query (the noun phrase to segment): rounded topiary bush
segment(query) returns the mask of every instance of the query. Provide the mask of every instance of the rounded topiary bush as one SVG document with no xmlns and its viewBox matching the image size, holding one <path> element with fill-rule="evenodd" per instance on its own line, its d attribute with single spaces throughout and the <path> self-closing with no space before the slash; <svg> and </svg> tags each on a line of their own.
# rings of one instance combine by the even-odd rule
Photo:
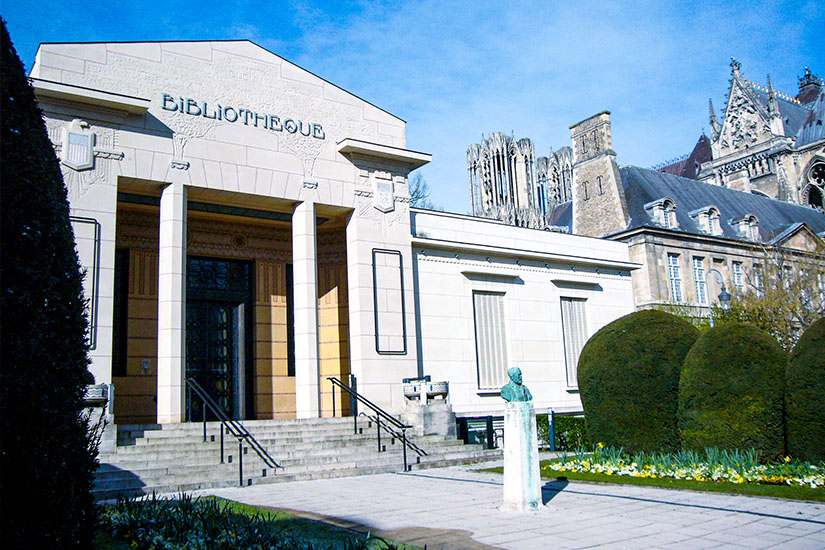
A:
<svg viewBox="0 0 825 550">
<path fill-rule="evenodd" d="M 673 315 L 657 310 L 647 310 L 633 313 L 616 320 L 599 330 L 584 346 L 578 364 L 578 382 L 590 440 L 634 451 L 676 451 L 680 446 L 677 418 L 678 388 L 681 366 L 688 351 L 699 336 L 697 329 L 687 322 Z"/>
<path fill-rule="evenodd" d="M 812 462 L 825 461 L 825 318 L 821 318 L 808 328 L 794 347 L 785 374 L 785 416 L 788 453 L 795 458 Z"/>
<path fill-rule="evenodd" d="M 788 357 L 776 340 L 768 334 L 750 325 L 734 323 L 710 329 L 699 338 L 688 353 L 682 370 L 679 388 L 679 419 L 683 448 L 699 450 L 709 447 L 745 450 L 755 448 L 763 459 L 774 459 L 784 455 L 783 411 L 784 368 Z"/>
</svg>

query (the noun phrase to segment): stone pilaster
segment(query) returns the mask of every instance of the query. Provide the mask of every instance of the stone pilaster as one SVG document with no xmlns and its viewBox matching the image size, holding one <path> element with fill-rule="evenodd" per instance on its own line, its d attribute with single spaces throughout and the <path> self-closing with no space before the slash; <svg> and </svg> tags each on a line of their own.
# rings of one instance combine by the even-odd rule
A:
<svg viewBox="0 0 825 550">
<path fill-rule="evenodd" d="M 297 418 L 311 418 L 320 416 L 318 313 L 317 250 L 315 202 L 305 201 L 296 206 L 292 219 L 294 310 L 295 336 L 295 362 L 296 414 Z"/>
<path fill-rule="evenodd" d="M 168 185 L 163 189 L 160 201 L 158 291 L 158 334 L 157 423 L 170 423 L 183 422 L 185 415 L 185 355 L 186 347 L 185 324 L 186 274 L 186 202 L 186 187 L 180 182 Z"/>
</svg>

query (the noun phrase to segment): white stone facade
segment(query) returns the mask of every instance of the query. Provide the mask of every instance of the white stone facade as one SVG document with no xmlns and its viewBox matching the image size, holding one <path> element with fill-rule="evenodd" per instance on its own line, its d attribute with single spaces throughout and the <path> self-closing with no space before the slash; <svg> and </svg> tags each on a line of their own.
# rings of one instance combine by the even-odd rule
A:
<svg viewBox="0 0 825 550">
<path fill-rule="evenodd" d="M 337 404 L 329 405 L 329 357 L 333 357 L 337 375 L 354 374 L 360 393 L 395 412 L 403 409 L 402 379 L 427 374 L 450 382 L 450 399 L 457 412 L 503 412 L 503 401 L 493 392 L 479 392 L 474 344 L 472 290 L 492 289 L 503 294 L 510 366 L 520 366 L 541 410 L 581 411 L 578 395 L 567 379 L 559 303 L 564 296 L 585 300 L 587 335 L 634 308 L 626 244 L 518 228 L 470 217 L 409 210 L 408 173 L 429 161 L 429 155 L 407 150 L 402 120 L 248 41 L 43 44 L 30 74 L 55 148 L 61 159 L 91 301 L 92 371 L 98 383 L 134 384 L 157 422 L 185 421 L 188 334 L 196 328 L 187 323 L 187 305 L 192 298 L 186 260 L 206 256 L 250 262 L 255 299 L 239 310 L 236 329 L 250 333 L 234 349 L 257 399 L 288 379 L 284 406 L 276 396 L 267 401 L 284 414 L 307 417 L 335 414 Z M 141 246 L 148 252 L 133 256 L 126 283 L 116 281 L 116 250 Z M 258 373 L 262 363 L 285 366 L 281 382 Z M 126 341 L 123 372 L 117 372 L 117 326 Z M 269 290 L 282 285 L 285 264 L 293 281 L 285 296 Z M 259 418 L 259 401 L 249 400 L 242 415 Z M 116 314 L 125 302 L 130 326 L 118 325 Z M 340 265 L 335 286 L 321 265 Z M 115 419 L 124 392 L 115 388 Z M 330 299 L 339 304 L 337 316 L 328 317 Z M 281 336 L 260 340 L 261 327 Z"/>
<path fill-rule="evenodd" d="M 450 380 L 450 400 L 457 413 L 482 415 L 500 411 L 503 403 L 497 391 L 486 391 L 479 387 L 473 291 L 500 293 L 503 297 L 508 367 L 519 366 L 534 397 L 534 405 L 538 411 L 576 412 L 581 410 L 576 381 L 567 375 L 561 298 L 584 299 L 587 338 L 609 322 L 634 310 L 630 272 L 638 266 L 629 262 L 626 245 L 605 240 L 509 226 L 502 222 L 452 214 L 413 210 L 412 223 L 419 329 L 418 353 L 422 374 L 431 375 L 433 380 Z M 506 382 L 506 367 L 502 373 L 502 384 Z"/>
</svg>

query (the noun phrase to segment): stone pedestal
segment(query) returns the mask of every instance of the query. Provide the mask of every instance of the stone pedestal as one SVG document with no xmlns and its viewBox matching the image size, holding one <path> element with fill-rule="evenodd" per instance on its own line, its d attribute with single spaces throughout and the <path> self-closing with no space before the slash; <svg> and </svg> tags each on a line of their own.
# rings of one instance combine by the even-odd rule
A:
<svg viewBox="0 0 825 550">
<path fill-rule="evenodd" d="M 456 439 L 456 417 L 450 404 L 441 399 L 425 402 L 406 400 L 402 415 L 403 421 L 412 426 L 415 434 L 420 436 L 433 435 L 442 436 L 446 439 Z"/>
<path fill-rule="evenodd" d="M 536 416 L 531 400 L 526 402 L 509 402 L 505 403 L 504 428 L 504 466 L 503 511 L 517 512 L 538 511 L 542 505 L 539 467 Z"/>
</svg>

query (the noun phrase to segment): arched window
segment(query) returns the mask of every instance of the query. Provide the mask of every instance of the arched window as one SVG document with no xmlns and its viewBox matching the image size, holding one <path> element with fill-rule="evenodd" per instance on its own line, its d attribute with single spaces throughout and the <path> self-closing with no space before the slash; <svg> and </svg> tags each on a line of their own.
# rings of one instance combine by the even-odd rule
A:
<svg viewBox="0 0 825 550">
<path fill-rule="evenodd" d="M 676 208 L 673 202 L 668 200 L 664 202 L 663 209 L 663 226 L 670 229 L 674 229 L 678 227 L 678 223 L 676 217 Z"/>
<path fill-rule="evenodd" d="M 825 162 L 818 161 L 809 169 L 807 177 L 807 183 L 803 189 L 802 200 L 803 204 L 822 210 L 824 201 L 825 189 Z"/>
<path fill-rule="evenodd" d="M 721 229 L 719 211 L 712 207 L 708 212 L 709 232 L 713 235 L 721 235 L 722 231 Z"/>
<path fill-rule="evenodd" d="M 671 198 L 666 197 L 643 205 L 650 216 L 652 221 L 665 228 L 674 229 L 678 227 L 676 215 L 676 208 L 675 204 Z"/>
<path fill-rule="evenodd" d="M 814 185 L 808 184 L 808 185 L 803 192 L 804 202 L 809 206 L 822 210 L 823 206 L 822 207 L 823 201 L 822 192 L 819 188 Z"/>
<path fill-rule="evenodd" d="M 750 216 L 748 219 L 748 232 L 750 240 L 755 241 L 759 241 L 759 220 L 754 216 Z"/>
<path fill-rule="evenodd" d="M 708 206 L 706 207 L 694 210 L 688 213 L 689 216 L 695 220 L 699 230 L 712 235 L 722 235 L 722 230 L 720 222 L 720 213 L 717 207 L 713 206 Z"/>
</svg>

